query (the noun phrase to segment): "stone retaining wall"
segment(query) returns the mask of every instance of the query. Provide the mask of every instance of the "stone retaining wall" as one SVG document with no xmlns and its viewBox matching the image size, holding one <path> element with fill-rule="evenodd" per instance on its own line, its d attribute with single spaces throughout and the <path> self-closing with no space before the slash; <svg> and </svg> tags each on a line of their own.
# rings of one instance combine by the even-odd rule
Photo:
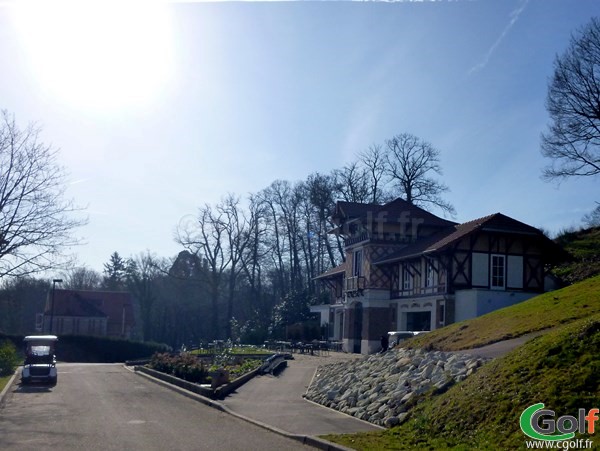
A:
<svg viewBox="0 0 600 451">
<path fill-rule="evenodd" d="M 375 424 L 391 427 L 401 423 L 407 418 L 409 409 L 413 406 L 420 395 L 431 390 L 444 391 L 453 384 L 461 381 L 471 374 L 487 360 L 465 354 L 447 353 L 438 351 L 428 352 L 422 350 L 394 349 L 382 354 L 377 354 L 361 359 L 336 363 L 319 367 L 312 382 L 305 395 L 307 399 Z"/>
</svg>

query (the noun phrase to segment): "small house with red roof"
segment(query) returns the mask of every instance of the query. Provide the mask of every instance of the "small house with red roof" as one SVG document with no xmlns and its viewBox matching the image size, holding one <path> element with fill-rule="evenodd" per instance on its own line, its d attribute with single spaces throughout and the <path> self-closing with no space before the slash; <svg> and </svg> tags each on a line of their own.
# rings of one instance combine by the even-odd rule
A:
<svg viewBox="0 0 600 451">
<path fill-rule="evenodd" d="M 59 335 L 69 334 L 103 336 L 125 338 L 131 338 L 135 324 L 133 298 L 129 292 L 70 290 L 57 289 L 49 291 L 43 316 L 43 332 Z"/>
<path fill-rule="evenodd" d="M 400 198 L 384 205 L 338 202 L 332 216 L 335 227 L 331 232 L 344 238 L 345 262 L 316 277 L 331 288 L 330 304 L 311 307 L 312 311 L 321 313 L 322 323 L 329 323 L 330 339 L 342 341 L 344 351 L 367 354 L 379 350 L 381 336 L 395 330 L 426 331 L 471 318 L 523 301 L 545 291 L 545 265 L 565 258 L 565 252 L 536 228 L 499 213 L 460 224 L 436 216 Z"/>
</svg>

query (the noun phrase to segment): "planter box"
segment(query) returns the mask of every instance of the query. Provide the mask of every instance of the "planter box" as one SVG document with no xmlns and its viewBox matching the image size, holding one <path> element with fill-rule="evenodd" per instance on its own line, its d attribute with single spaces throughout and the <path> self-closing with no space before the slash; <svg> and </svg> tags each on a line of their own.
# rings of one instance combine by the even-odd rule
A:
<svg viewBox="0 0 600 451">
<path fill-rule="evenodd" d="M 134 371 L 144 373 L 192 392 L 212 399 L 218 399 L 223 398 L 251 379 L 260 372 L 260 367 L 234 380 L 212 389 L 195 383 L 189 382 L 171 375 L 166 374 L 143 366 L 135 366 Z"/>
</svg>

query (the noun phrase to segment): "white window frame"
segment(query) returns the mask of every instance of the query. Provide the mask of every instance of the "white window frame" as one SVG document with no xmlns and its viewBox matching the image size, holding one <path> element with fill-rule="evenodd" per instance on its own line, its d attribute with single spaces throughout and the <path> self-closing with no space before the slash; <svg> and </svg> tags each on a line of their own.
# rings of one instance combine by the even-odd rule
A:
<svg viewBox="0 0 600 451">
<path fill-rule="evenodd" d="M 410 273 L 408 264 L 406 264 L 408 263 L 402 264 L 400 268 L 401 272 L 402 287 L 402 291 L 409 291 L 413 289 L 413 275 Z"/>
<path fill-rule="evenodd" d="M 425 287 L 427 288 L 432 287 L 434 286 L 435 278 L 435 269 L 434 261 L 432 260 L 426 259 L 425 263 Z"/>
<path fill-rule="evenodd" d="M 363 255 L 363 249 L 358 249 L 353 251 L 353 270 L 352 275 L 355 277 L 359 277 L 363 275 L 362 273 Z"/>
<path fill-rule="evenodd" d="M 507 274 L 506 267 L 507 259 L 505 255 L 501 254 L 490 254 L 490 289 L 495 290 L 506 290 Z M 501 259 L 502 263 L 501 267 L 503 272 L 501 278 L 502 276 L 502 285 L 496 284 L 494 279 L 499 276 L 496 276 L 494 271 L 495 267 L 499 267 L 499 265 L 495 266 L 495 259 Z"/>
</svg>

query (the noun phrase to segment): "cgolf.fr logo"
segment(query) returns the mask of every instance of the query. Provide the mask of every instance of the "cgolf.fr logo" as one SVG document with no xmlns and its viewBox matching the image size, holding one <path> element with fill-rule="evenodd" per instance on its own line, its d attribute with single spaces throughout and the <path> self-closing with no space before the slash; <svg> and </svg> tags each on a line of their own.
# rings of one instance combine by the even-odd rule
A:
<svg viewBox="0 0 600 451">
<path fill-rule="evenodd" d="M 549 441 L 565 441 L 573 439 L 576 432 L 583 434 L 594 434 L 596 421 L 599 420 L 600 409 L 594 407 L 588 411 L 582 408 L 578 409 L 577 417 L 570 415 L 565 415 L 555 419 L 556 416 L 554 411 L 549 409 L 544 409 L 545 405 L 542 402 L 531 406 L 524 410 L 520 417 L 520 427 L 524 434 L 533 439 Z"/>
</svg>

